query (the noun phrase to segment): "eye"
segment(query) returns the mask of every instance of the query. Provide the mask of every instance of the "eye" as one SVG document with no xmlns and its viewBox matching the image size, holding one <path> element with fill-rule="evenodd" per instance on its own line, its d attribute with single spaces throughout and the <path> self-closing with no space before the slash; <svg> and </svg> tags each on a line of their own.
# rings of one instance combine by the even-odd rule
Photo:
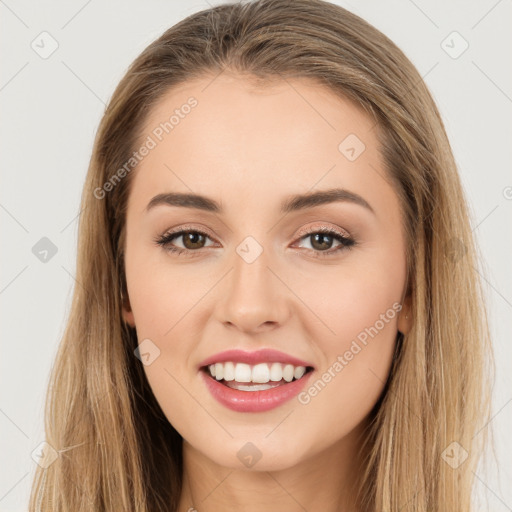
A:
<svg viewBox="0 0 512 512">
<path fill-rule="evenodd" d="M 356 241 L 352 238 L 334 229 L 323 226 L 304 232 L 299 240 L 310 239 L 310 248 L 306 248 L 312 252 L 315 257 L 327 257 L 342 250 L 351 248 L 356 245 Z M 191 256 L 200 249 L 207 247 L 206 240 L 211 238 L 208 234 L 200 230 L 190 228 L 183 226 L 178 230 L 164 234 L 155 238 L 154 242 L 169 252 L 181 255 Z M 182 247 L 176 247 L 172 241 L 181 239 Z M 336 241 L 339 245 L 332 250 L 332 245 Z"/>
<path fill-rule="evenodd" d="M 210 239 L 210 236 L 206 233 L 200 230 L 194 229 L 189 229 L 186 227 L 182 227 L 181 229 L 173 232 L 166 233 L 154 239 L 156 244 L 163 247 L 166 251 L 178 254 L 178 255 L 185 254 L 189 255 L 194 252 L 205 247 L 206 239 Z M 178 240 L 181 239 L 182 247 L 176 247 L 173 243 L 174 240 Z"/>
<path fill-rule="evenodd" d="M 345 249 L 349 249 L 356 245 L 356 241 L 352 238 L 346 235 L 341 232 L 328 227 L 322 226 L 322 227 L 309 230 L 301 236 L 300 240 L 310 240 L 310 248 L 307 249 L 313 252 L 314 257 L 327 257 Z M 337 241 L 339 245 L 332 250 L 332 246 L 335 241 Z"/>
</svg>

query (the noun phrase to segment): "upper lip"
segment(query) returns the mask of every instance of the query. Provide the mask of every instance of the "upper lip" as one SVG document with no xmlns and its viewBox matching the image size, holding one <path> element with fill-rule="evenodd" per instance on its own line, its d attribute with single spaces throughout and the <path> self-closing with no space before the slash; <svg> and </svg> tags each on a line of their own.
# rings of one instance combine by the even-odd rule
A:
<svg viewBox="0 0 512 512">
<path fill-rule="evenodd" d="M 280 351 L 272 349 L 262 349 L 254 351 L 245 351 L 237 349 L 231 349 L 213 355 L 202 361 L 199 365 L 200 368 L 211 364 L 230 361 L 237 363 L 238 362 L 253 365 L 266 362 L 278 362 L 298 366 L 313 367 L 313 365 L 305 361 L 289 355 Z"/>
</svg>

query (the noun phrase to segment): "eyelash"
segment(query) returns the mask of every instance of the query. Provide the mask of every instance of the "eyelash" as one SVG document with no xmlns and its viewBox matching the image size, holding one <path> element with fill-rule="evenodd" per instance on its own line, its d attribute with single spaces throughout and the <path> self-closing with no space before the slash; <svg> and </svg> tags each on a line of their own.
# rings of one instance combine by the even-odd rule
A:
<svg viewBox="0 0 512 512">
<path fill-rule="evenodd" d="M 306 249 L 312 251 L 315 257 L 323 258 L 332 256 L 332 255 L 344 250 L 352 248 L 358 244 L 354 239 L 343 234 L 331 228 L 323 227 L 319 227 L 304 233 L 299 237 L 299 241 L 312 235 L 320 233 L 331 236 L 341 244 L 339 247 L 325 251 L 320 251 L 313 249 Z M 164 234 L 155 238 L 154 241 L 157 245 L 162 247 L 168 252 L 173 253 L 179 256 L 193 257 L 195 252 L 201 251 L 199 249 L 195 250 L 178 248 L 170 246 L 171 241 L 185 234 L 190 233 L 199 234 L 211 239 L 209 235 L 203 231 L 183 226 L 180 230 Z"/>
</svg>

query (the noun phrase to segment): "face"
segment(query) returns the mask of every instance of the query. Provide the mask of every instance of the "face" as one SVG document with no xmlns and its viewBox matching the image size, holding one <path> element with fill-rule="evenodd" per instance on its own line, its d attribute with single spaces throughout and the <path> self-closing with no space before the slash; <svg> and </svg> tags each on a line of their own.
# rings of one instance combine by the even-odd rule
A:
<svg viewBox="0 0 512 512">
<path fill-rule="evenodd" d="M 206 76 L 171 90 L 152 111 L 144 127 L 141 141 L 148 149 L 133 173 L 126 220 L 125 263 L 129 303 L 123 310 L 125 321 L 136 328 L 146 375 L 155 396 L 168 419 L 192 449 L 214 463 L 231 468 L 251 468 L 247 455 L 257 458 L 257 470 L 274 470 L 293 466 L 347 440 L 360 429 L 381 394 L 390 368 L 398 330 L 407 332 L 405 292 L 406 263 L 399 202 L 383 168 L 373 121 L 354 105 L 319 85 L 301 78 L 257 88 L 245 78 L 224 73 L 216 78 Z"/>
</svg>

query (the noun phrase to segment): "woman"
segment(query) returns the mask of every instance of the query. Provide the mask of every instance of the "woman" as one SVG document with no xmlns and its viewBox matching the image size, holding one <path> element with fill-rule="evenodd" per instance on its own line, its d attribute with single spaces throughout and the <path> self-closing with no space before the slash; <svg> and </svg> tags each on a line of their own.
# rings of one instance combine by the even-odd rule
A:
<svg viewBox="0 0 512 512">
<path fill-rule="evenodd" d="M 29 510 L 209 511 L 213 510 L 432 511 L 470 511 L 473 476 L 483 444 L 489 404 L 484 371 L 489 337 L 466 201 L 441 118 L 429 92 L 413 65 L 389 39 L 358 17 L 337 6 L 318 0 L 264 0 L 218 6 L 192 15 L 165 32 L 136 59 L 113 94 L 97 134 L 81 205 L 76 287 L 71 313 L 52 377 L 47 404 L 46 440 L 58 456 L 36 475 Z"/>
</svg>

